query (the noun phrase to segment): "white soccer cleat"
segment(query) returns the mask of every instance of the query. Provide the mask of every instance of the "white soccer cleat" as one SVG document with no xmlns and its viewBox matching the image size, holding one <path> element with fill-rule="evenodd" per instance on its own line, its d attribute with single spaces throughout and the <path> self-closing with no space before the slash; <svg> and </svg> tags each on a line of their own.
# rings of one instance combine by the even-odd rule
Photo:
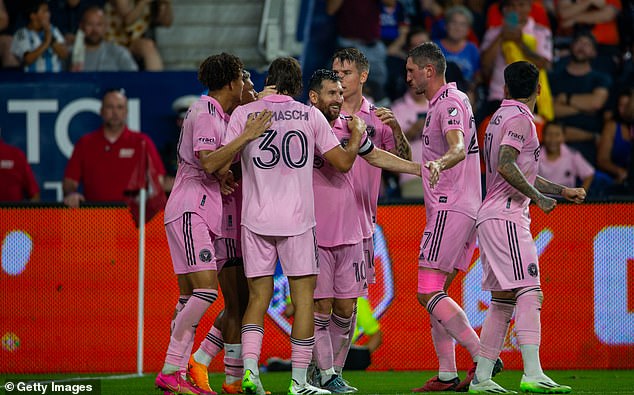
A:
<svg viewBox="0 0 634 395">
<path fill-rule="evenodd" d="M 476 394 L 517 394 L 517 391 L 508 390 L 502 387 L 490 379 L 477 383 L 473 380 L 470 384 L 468 392 Z"/>
<path fill-rule="evenodd" d="M 307 383 L 300 385 L 294 380 L 291 380 L 288 390 L 288 395 L 320 395 L 331 394 L 331 392 L 325 389 L 319 388 Z"/>
<path fill-rule="evenodd" d="M 571 386 L 561 385 L 555 382 L 547 376 L 545 375 L 534 377 L 529 377 L 523 374 L 520 385 L 520 389 L 525 392 L 539 393 L 560 394 L 566 394 L 571 392 Z"/>
</svg>

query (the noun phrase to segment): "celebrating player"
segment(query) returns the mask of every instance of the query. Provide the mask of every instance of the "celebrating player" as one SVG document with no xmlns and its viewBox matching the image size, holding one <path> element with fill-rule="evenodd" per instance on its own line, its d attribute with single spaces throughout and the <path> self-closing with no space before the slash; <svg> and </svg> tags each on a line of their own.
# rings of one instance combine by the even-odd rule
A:
<svg viewBox="0 0 634 395">
<path fill-rule="evenodd" d="M 416 89 L 416 94 L 424 94 L 430 103 L 422 135 L 423 147 L 422 162 L 426 169 L 422 174 L 426 213 L 426 225 L 420 247 L 418 278 L 418 302 L 428 310 L 431 317 L 432 337 L 439 362 L 439 374 L 426 382 L 424 386 L 413 390 L 417 392 L 462 390 L 467 388 L 474 372 L 474 368 L 461 383 L 458 377 L 455 359 L 454 339 L 468 350 L 475 362 L 479 347 L 479 340 L 462 309 L 446 292 L 457 273 L 468 269 L 475 248 L 476 236 L 475 223 L 477 211 L 481 203 L 481 189 L 478 145 L 474 117 L 468 97 L 456 88 L 455 83 L 447 83 L 445 78 L 446 60 L 440 48 L 432 42 L 426 42 L 412 49 L 409 53 L 406 66 L 408 84 Z"/>
<path fill-rule="evenodd" d="M 543 296 L 540 286 L 539 266 L 536 247 L 531 235 L 528 205 L 532 199 L 546 214 L 554 209 L 557 201 L 543 194 L 559 195 L 578 204 L 585 200 L 585 190 L 581 188 L 567 188 L 549 181 L 537 175 L 540 148 L 533 119 L 533 112 L 540 87 L 538 80 L 539 70 L 532 63 L 521 61 L 509 65 L 504 69 L 505 92 L 506 99 L 492 117 L 486 131 L 484 145 L 487 193 L 477 217 L 477 227 L 483 272 L 483 289 L 491 292 L 492 298 L 481 332 L 481 341 L 477 368 L 469 392 L 474 393 L 512 393 L 491 380 L 491 373 L 504 341 L 512 316 L 515 310 L 515 330 L 524 365 L 524 372 L 520 385 L 521 391 L 541 393 L 570 393 L 571 387 L 554 383 L 542 370 L 539 355 L 541 336 L 540 314 Z"/>
</svg>

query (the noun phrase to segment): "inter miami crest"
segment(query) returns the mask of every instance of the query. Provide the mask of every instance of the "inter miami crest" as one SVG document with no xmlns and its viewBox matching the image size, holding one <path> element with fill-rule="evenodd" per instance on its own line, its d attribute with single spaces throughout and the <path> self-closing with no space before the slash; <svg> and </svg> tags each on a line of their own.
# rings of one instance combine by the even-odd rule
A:
<svg viewBox="0 0 634 395">
<path fill-rule="evenodd" d="M 538 275 L 538 269 L 536 264 L 534 263 L 530 263 L 527 268 L 528 272 L 531 277 L 537 277 Z"/>
<path fill-rule="evenodd" d="M 199 254 L 199 257 L 202 262 L 210 262 L 212 258 L 212 255 L 210 250 L 208 249 L 202 249 Z"/>
</svg>

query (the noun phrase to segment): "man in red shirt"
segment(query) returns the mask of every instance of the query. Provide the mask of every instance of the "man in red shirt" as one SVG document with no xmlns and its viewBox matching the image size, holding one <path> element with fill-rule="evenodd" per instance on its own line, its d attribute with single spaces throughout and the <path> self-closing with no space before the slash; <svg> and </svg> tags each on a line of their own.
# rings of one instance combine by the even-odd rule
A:
<svg viewBox="0 0 634 395">
<path fill-rule="evenodd" d="M 18 148 L 7 144 L 0 139 L 0 185 L 3 185 L 0 189 L 0 201 L 7 202 L 13 202 L 25 200 L 35 201 L 39 200 L 39 188 L 32 171 L 23 152 Z"/>
<path fill-rule="evenodd" d="M 67 206 L 78 207 L 82 201 L 99 202 L 122 202 L 126 200 L 124 193 L 127 188 L 134 170 L 143 159 L 143 152 L 147 152 L 149 160 L 158 173 L 161 184 L 166 173 L 158 152 L 152 140 L 145 134 L 131 131 L 126 124 L 128 112 L 127 99 L 123 90 L 109 90 L 104 95 L 100 114 L 103 120 L 103 124 L 99 129 L 81 137 L 75 146 L 71 157 L 67 165 L 63 182 L 64 202 Z M 80 182 L 83 187 L 83 194 L 78 192 Z"/>
</svg>

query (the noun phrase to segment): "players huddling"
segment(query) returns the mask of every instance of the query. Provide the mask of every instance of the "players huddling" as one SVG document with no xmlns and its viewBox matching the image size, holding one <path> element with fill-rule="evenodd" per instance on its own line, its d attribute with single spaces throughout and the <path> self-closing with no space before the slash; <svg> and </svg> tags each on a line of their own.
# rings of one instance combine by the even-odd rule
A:
<svg viewBox="0 0 634 395">
<path fill-rule="evenodd" d="M 310 106 L 294 100 L 303 90 L 300 63 L 289 57 L 275 59 L 268 69 L 265 91 L 257 95 L 240 59 L 225 53 L 208 57 L 200 66 L 199 79 L 209 90 L 189 109 L 180 134 L 176 180 L 165 211 L 165 227 L 180 294 L 175 310 L 165 363 L 155 385 L 167 394 L 215 394 L 208 382 L 207 368 L 216 353 L 225 348 L 225 393 L 266 394 L 258 365 L 265 333 L 264 320 L 273 292 L 273 276 L 278 260 L 289 283 L 294 319 L 290 336 L 292 369 L 288 395 L 303 395 L 358 392 L 342 375 L 355 327 L 356 299 L 366 295 L 375 278 L 373 239 L 382 169 L 422 176 L 427 218 L 420 245 L 417 298 L 430 315 L 432 338 L 439 363 L 439 372 L 414 392 L 467 391 L 474 393 L 513 393 L 490 380 L 502 367 L 499 356 L 511 317 L 515 312 L 517 337 L 525 365 L 520 388 L 527 392 L 570 393 L 569 386 L 559 385 L 545 375 L 539 362 L 541 293 L 538 260 L 529 228 L 528 205 L 531 200 L 548 214 L 557 202 L 543 194 L 558 195 L 580 204 L 586 197 L 582 188 L 566 188 L 536 176 L 539 145 L 532 116 L 539 89 L 537 68 L 529 62 L 513 62 L 504 72 L 506 97 L 486 131 L 483 154 L 478 147 L 475 121 L 468 97 L 445 79 L 446 60 L 439 47 L 429 41 L 411 50 L 407 59 L 407 83 L 431 103 L 421 135 L 424 145 L 422 157 L 412 159 L 410 146 L 392 112 L 386 108 L 376 108 L 362 93 L 370 71 L 367 58 L 356 48 L 339 49 L 332 57 L 332 70 L 316 70 L 307 88 Z M 492 293 L 492 301 L 479 339 L 462 308 L 446 292 L 458 272 L 468 270 L 478 236 L 483 266 L 483 289 Z M 217 297 L 220 281 L 226 305 L 198 349 L 191 353 L 198 322 Z M 455 359 L 454 340 L 469 351 L 474 363 L 464 380 L 459 379 Z M 485 157 L 487 195 L 482 203 L 479 156 Z"/>
</svg>

